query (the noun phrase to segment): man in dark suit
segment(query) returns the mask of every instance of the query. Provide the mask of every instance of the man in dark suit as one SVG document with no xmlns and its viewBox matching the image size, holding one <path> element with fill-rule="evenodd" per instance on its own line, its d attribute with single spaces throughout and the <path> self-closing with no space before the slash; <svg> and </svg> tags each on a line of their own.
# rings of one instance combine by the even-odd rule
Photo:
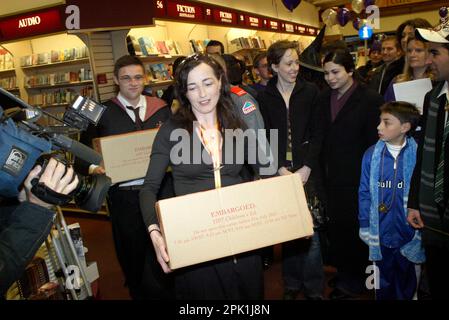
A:
<svg viewBox="0 0 449 320">
<path fill-rule="evenodd" d="M 426 269 L 430 292 L 433 299 L 449 299 L 449 275 L 447 271 L 449 260 L 449 127 L 449 16 L 445 16 L 439 26 L 432 30 L 417 28 L 416 37 L 429 43 L 429 55 L 427 61 L 431 65 L 431 69 L 434 76 L 434 80 L 438 81 L 434 89 L 426 94 L 424 102 L 424 109 L 422 121 L 422 135 L 419 140 L 417 155 L 417 162 L 413 174 L 409 196 L 408 206 L 409 210 L 408 221 L 414 228 L 423 228 L 422 236 L 427 258 L 426 263 Z"/>
<path fill-rule="evenodd" d="M 383 96 L 385 92 L 393 78 L 402 73 L 404 65 L 403 53 L 401 47 L 400 43 L 398 42 L 397 38 L 392 36 L 393 37 L 388 37 L 382 40 L 382 58 L 384 63 L 374 71 L 373 75 L 369 83 L 369 87 L 376 91 Z"/>
<path fill-rule="evenodd" d="M 144 224 L 139 204 L 139 192 L 143 182 L 143 178 L 114 185 L 110 189 L 108 195 L 108 205 L 111 218 L 116 253 L 125 277 L 130 294 L 133 299 L 164 299 L 171 298 L 170 282 L 168 276 L 163 274 L 156 260 L 147 231 Z M 142 95 L 144 84 L 144 67 L 142 63 L 137 57 L 126 55 L 116 61 L 114 69 L 114 81 L 119 88 L 118 95 L 104 104 L 107 108 L 97 126 L 91 126 L 81 135 L 81 142 L 91 146 L 93 138 L 120 134 L 159 127 L 162 123 L 168 119 L 170 112 L 165 102 L 161 99 Z M 104 168 L 77 161 L 78 167 L 91 174 L 105 174 Z M 164 193 L 166 197 L 170 196 L 170 179 L 167 175 Z"/>
</svg>

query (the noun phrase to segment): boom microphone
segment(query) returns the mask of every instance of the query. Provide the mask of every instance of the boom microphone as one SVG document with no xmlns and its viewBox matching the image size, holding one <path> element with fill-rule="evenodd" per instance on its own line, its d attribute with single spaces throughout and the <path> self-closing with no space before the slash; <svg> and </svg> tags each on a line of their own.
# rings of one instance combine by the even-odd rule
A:
<svg viewBox="0 0 449 320">
<path fill-rule="evenodd" d="M 102 157 L 99 153 L 85 145 L 66 136 L 59 134 L 54 133 L 50 134 L 50 138 L 53 144 L 58 146 L 71 152 L 76 156 L 85 161 L 92 164 L 98 165 L 102 162 Z"/>
</svg>

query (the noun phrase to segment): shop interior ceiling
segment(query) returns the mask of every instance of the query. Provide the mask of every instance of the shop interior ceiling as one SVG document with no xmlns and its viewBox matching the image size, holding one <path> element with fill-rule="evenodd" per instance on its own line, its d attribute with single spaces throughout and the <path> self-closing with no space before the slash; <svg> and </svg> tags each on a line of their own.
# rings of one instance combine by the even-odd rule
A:
<svg viewBox="0 0 449 320">
<path fill-rule="evenodd" d="M 321 9 L 325 9 L 331 7 L 343 5 L 348 3 L 350 1 L 346 0 L 305 0 L 305 1 L 310 3 Z"/>
</svg>

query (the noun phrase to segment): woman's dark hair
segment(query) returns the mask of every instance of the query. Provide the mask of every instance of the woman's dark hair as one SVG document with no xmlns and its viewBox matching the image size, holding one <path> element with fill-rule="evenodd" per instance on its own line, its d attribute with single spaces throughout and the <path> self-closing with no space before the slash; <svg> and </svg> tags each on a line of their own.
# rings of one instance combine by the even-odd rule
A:
<svg viewBox="0 0 449 320">
<path fill-rule="evenodd" d="M 193 132 L 193 122 L 198 120 L 194 114 L 189 100 L 187 97 L 187 86 L 188 76 L 191 71 L 198 66 L 203 63 L 211 67 L 213 70 L 215 77 L 221 81 L 220 96 L 217 105 L 217 113 L 218 123 L 220 130 L 231 129 L 245 128 L 243 123 L 235 113 L 229 90 L 230 87 L 222 67 L 216 61 L 206 54 L 201 54 L 197 53 L 186 58 L 184 60 L 177 68 L 175 78 L 175 94 L 180 104 L 180 108 L 173 117 L 173 120 L 179 123 L 181 127 L 187 130 L 191 133 Z"/>
<path fill-rule="evenodd" d="M 279 64 L 286 51 L 289 49 L 295 50 L 299 56 L 298 44 L 295 42 L 286 40 L 282 40 L 272 44 L 268 49 L 267 54 L 267 58 L 268 66 L 269 70 L 273 73 L 275 73 L 275 72 L 272 68 L 272 64 L 276 64 L 275 65 Z"/>
<path fill-rule="evenodd" d="M 328 62 L 332 62 L 339 65 L 343 66 L 348 73 L 350 72 L 354 72 L 355 70 L 355 64 L 353 58 L 351 54 L 348 50 L 338 49 L 336 51 L 330 52 L 324 57 L 323 61 L 323 65 Z"/>
<path fill-rule="evenodd" d="M 173 71 L 173 75 L 175 74 L 178 67 L 181 63 L 186 57 L 184 56 L 180 56 L 178 57 L 177 57 L 173 63 L 172 69 Z"/>
<path fill-rule="evenodd" d="M 363 80 L 362 78 L 359 74 L 355 67 L 354 59 L 349 50 L 345 49 L 337 49 L 336 51 L 330 52 L 324 57 L 323 62 L 323 68 L 325 64 L 325 63 L 330 62 L 340 65 L 344 67 L 346 72 L 353 72 L 352 78 L 358 82 L 363 84 Z"/>
<path fill-rule="evenodd" d="M 265 58 L 267 57 L 267 53 L 265 52 L 260 52 L 262 53 L 257 54 L 253 60 L 253 65 L 255 68 L 259 68 L 260 61 Z"/>
<path fill-rule="evenodd" d="M 421 18 L 417 18 L 415 19 L 411 19 L 406 21 L 399 25 L 399 26 L 396 31 L 396 37 L 399 43 L 401 43 L 402 38 L 402 34 L 406 26 L 410 26 L 414 28 L 414 29 L 419 28 L 423 28 L 427 29 L 428 28 L 432 28 L 432 26 L 429 21 L 426 20 Z"/>
</svg>

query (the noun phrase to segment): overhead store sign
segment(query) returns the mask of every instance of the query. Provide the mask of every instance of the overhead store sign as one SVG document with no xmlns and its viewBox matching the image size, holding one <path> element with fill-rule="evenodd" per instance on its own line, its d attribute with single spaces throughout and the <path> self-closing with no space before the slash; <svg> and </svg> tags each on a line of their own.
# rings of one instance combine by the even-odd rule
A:
<svg viewBox="0 0 449 320">
<path fill-rule="evenodd" d="M 274 20 L 268 19 L 268 27 L 270 30 L 279 31 L 280 29 L 280 24 L 279 22 Z"/>
<path fill-rule="evenodd" d="M 185 19 L 192 20 L 199 20 L 203 19 L 203 7 L 188 2 L 180 1 L 168 1 L 166 5 L 167 11 L 167 16 L 173 18 Z M 161 1 L 156 1 L 159 2 Z"/>
<path fill-rule="evenodd" d="M 253 16 L 246 15 L 245 25 L 248 27 L 255 28 L 262 28 L 262 18 L 260 18 Z"/>
<path fill-rule="evenodd" d="M 212 9 L 213 15 L 213 21 L 217 23 L 230 24 L 236 24 L 237 22 L 237 14 L 233 12 L 226 11 L 217 9 Z"/>
<path fill-rule="evenodd" d="M 56 33 L 65 30 L 65 27 L 61 13 L 61 7 L 43 10 L 7 18 L 0 20 L 0 41 L 2 42 L 22 38 L 26 38 L 44 34 Z"/>
<path fill-rule="evenodd" d="M 409 4 L 426 2 L 433 1 L 431 0 L 377 0 L 375 4 L 379 7 L 388 7 L 405 5 Z"/>
<path fill-rule="evenodd" d="M 196 23 L 214 24 L 221 26 L 233 26 L 241 28 L 247 28 L 261 30 L 274 31 L 298 34 L 307 35 L 314 35 L 318 34 L 318 29 L 314 27 L 301 25 L 281 20 L 275 20 L 269 17 L 262 16 L 227 8 L 200 2 L 193 2 L 181 0 L 158 0 L 154 2 L 155 16 L 157 19 L 178 20 L 190 20 Z"/>
</svg>

